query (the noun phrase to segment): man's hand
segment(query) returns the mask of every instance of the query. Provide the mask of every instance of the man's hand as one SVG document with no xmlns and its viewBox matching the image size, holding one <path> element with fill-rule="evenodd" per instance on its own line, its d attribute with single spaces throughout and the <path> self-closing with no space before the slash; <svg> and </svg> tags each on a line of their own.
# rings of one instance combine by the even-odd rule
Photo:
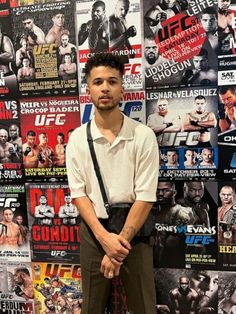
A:
<svg viewBox="0 0 236 314">
<path fill-rule="evenodd" d="M 132 248 L 129 242 L 120 235 L 119 235 L 112 233 L 107 233 L 109 234 L 105 237 L 104 237 L 99 241 L 104 250 L 109 258 L 113 258 L 119 262 L 121 262 L 126 258 L 129 253 L 129 250 Z"/>
<path fill-rule="evenodd" d="M 135 26 L 131 26 L 126 30 L 125 34 L 127 37 L 127 38 L 136 36 L 137 32 Z"/>
<path fill-rule="evenodd" d="M 101 263 L 100 272 L 104 274 L 104 277 L 108 279 L 112 279 L 114 276 L 118 276 L 119 274 L 120 268 L 122 264 L 121 262 L 117 262 L 114 258 L 110 259 L 107 255 L 105 255 Z"/>
</svg>

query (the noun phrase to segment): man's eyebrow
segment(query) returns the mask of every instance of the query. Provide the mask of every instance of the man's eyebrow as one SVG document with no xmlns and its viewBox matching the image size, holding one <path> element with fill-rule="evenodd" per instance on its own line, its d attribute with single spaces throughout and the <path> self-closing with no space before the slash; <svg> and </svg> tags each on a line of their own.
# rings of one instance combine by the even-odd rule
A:
<svg viewBox="0 0 236 314">
<path fill-rule="evenodd" d="M 103 79 L 108 80 L 114 79 L 112 80 L 118 80 L 118 78 L 116 77 L 110 76 L 112 77 L 105 78 L 101 77 L 97 77 L 93 79 L 93 81 L 98 80 L 105 80 Z"/>
</svg>

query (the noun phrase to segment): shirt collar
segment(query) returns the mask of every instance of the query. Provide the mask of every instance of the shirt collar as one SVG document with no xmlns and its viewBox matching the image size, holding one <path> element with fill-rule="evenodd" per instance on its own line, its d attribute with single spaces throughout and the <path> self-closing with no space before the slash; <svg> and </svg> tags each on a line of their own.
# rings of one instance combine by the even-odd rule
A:
<svg viewBox="0 0 236 314">
<path fill-rule="evenodd" d="M 135 126 L 132 120 L 122 113 L 124 117 L 124 119 L 122 127 L 117 137 L 118 138 L 121 140 L 130 140 L 134 138 L 134 132 Z M 96 140 L 104 137 L 99 130 L 95 122 L 95 116 L 94 116 L 91 121 L 91 131 L 93 139 L 94 140 Z"/>
</svg>

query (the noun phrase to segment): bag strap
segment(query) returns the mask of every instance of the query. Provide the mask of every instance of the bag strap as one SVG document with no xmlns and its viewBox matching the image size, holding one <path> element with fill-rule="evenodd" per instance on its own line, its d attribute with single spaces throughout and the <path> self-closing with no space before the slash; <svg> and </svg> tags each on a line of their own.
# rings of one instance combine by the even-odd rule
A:
<svg viewBox="0 0 236 314">
<path fill-rule="evenodd" d="M 97 159 L 94 147 L 93 140 L 91 133 L 91 122 L 90 120 L 87 124 L 87 130 L 86 128 L 87 134 L 87 139 L 90 151 L 91 157 L 93 162 L 94 168 L 98 181 L 104 204 L 104 206 L 109 217 L 110 215 L 110 207 L 106 193 L 100 170 Z"/>
</svg>

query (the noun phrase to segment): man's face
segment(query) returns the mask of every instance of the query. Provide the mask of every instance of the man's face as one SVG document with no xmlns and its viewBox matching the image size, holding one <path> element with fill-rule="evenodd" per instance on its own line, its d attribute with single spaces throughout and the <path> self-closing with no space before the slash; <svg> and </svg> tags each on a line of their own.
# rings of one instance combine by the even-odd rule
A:
<svg viewBox="0 0 236 314">
<path fill-rule="evenodd" d="M 168 182 L 160 182 L 158 183 L 157 192 L 157 202 L 160 204 L 170 204 L 172 201 L 174 197 L 176 192 L 173 186 Z"/>
<path fill-rule="evenodd" d="M 17 216 L 15 220 L 16 221 L 18 225 L 22 225 L 23 221 L 23 217 L 21 216 Z"/>
<path fill-rule="evenodd" d="M 186 161 L 188 161 L 190 163 L 194 163 L 195 161 L 195 152 L 191 150 L 187 150 L 185 154 Z"/>
<path fill-rule="evenodd" d="M 222 187 L 222 188 L 219 195 L 220 195 L 220 200 L 221 198 L 222 205 L 225 205 L 233 203 L 234 195 L 233 189 L 230 187 Z"/>
<path fill-rule="evenodd" d="M 62 136 L 58 135 L 57 138 L 57 140 L 58 144 L 62 144 L 64 142 L 64 138 Z"/>
<path fill-rule="evenodd" d="M 118 1 L 116 7 L 116 17 L 122 19 L 124 19 L 127 14 L 129 9 L 129 5 L 127 1 L 119 0 Z"/>
<path fill-rule="evenodd" d="M 179 285 L 182 290 L 185 291 L 189 288 L 189 279 L 186 277 L 181 277 L 179 280 Z"/>
<path fill-rule="evenodd" d="M 185 193 L 186 197 L 190 199 L 191 200 L 196 203 L 200 202 L 204 194 L 204 187 L 202 183 L 203 182 L 190 182 L 186 185 L 185 189 Z"/>
<path fill-rule="evenodd" d="M 8 134 L 7 131 L 3 130 L 1 130 L 0 133 L 0 143 L 2 144 L 6 144 L 8 138 Z"/>
<path fill-rule="evenodd" d="M 22 63 L 23 67 L 29 67 L 29 60 L 25 58 L 26 59 L 23 59 Z"/>
<path fill-rule="evenodd" d="M 157 104 L 157 111 L 159 114 L 160 115 L 165 115 L 168 111 L 168 104 L 167 100 L 159 100 Z"/>
<path fill-rule="evenodd" d="M 222 11 L 228 10 L 229 7 L 231 3 L 231 0 L 218 0 L 218 5 L 219 9 L 224 10 Z"/>
<path fill-rule="evenodd" d="M 31 135 L 27 136 L 27 144 L 32 147 L 33 146 L 35 145 L 36 140 L 36 136 L 29 136 Z"/>
<path fill-rule="evenodd" d="M 68 45 L 69 41 L 69 36 L 66 34 L 65 34 L 61 36 L 61 43 L 63 47 L 66 47 Z"/>
<path fill-rule="evenodd" d="M 95 5 L 94 7 L 93 5 L 92 12 L 92 20 L 96 21 L 100 21 L 104 18 L 105 14 L 105 12 L 101 6 L 99 6 Z"/>
<path fill-rule="evenodd" d="M 71 202 L 71 196 L 65 196 L 65 202 L 68 204 L 72 203 Z"/>
<path fill-rule="evenodd" d="M 19 134 L 19 130 L 17 126 L 15 125 L 11 125 L 13 126 L 10 126 L 9 130 L 9 134 L 12 139 L 13 139 L 17 138 Z"/>
<path fill-rule="evenodd" d="M 14 280 L 16 283 L 21 285 L 22 283 L 23 285 L 23 279 L 21 275 L 21 272 L 19 271 L 15 273 L 14 276 Z"/>
<path fill-rule="evenodd" d="M 55 15 L 52 19 L 55 26 L 61 27 L 64 26 L 65 19 L 64 14 L 58 13 L 60 14 Z"/>
<path fill-rule="evenodd" d="M 223 104 L 228 108 L 233 108 L 231 107 L 235 106 L 236 102 L 236 97 L 235 93 L 234 93 L 230 90 L 228 90 L 225 94 L 221 95 L 220 93 L 220 98 Z"/>
<path fill-rule="evenodd" d="M 45 196 L 41 196 L 40 199 L 40 204 L 44 205 L 47 204 L 47 200 Z"/>
<path fill-rule="evenodd" d="M 208 67 L 208 58 L 207 60 L 206 56 L 195 56 L 193 59 L 193 63 L 196 70 L 200 71 L 202 70 L 206 70 Z"/>
<path fill-rule="evenodd" d="M 12 211 L 10 209 L 6 209 L 3 214 L 3 220 L 6 222 L 12 222 L 13 220 L 14 215 Z"/>
<path fill-rule="evenodd" d="M 168 8 L 172 8 L 175 4 L 176 0 L 164 0 L 164 2 L 167 6 Z"/>
<path fill-rule="evenodd" d="M 167 151 L 167 163 L 170 165 L 176 165 L 178 160 L 178 156 L 176 152 L 172 151 Z"/>
<path fill-rule="evenodd" d="M 158 58 L 158 49 L 156 44 L 155 41 L 147 38 L 145 38 L 145 45 L 144 54 L 147 61 L 151 65 L 155 63 Z"/>
<path fill-rule="evenodd" d="M 195 106 L 197 113 L 201 113 L 200 114 L 204 112 L 205 111 L 206 103 L 205 99 L 196 99 L 195 102 Z"/>
<path fill-rule="evenodd" d="M 62 297 L 58 297 L 57 300 L 57 302 L 60 307 L 64 307 L 66 303 L 64 299 Z"/>
<path fill-rule="evenodd" d="M 203 149 L 202 152 L 201 157 L 202 155 L 202 160 L 206 163 L 210 163 L 212 162 L 213 154 L 212 150 L 208 149 Z"/>
<path fill-rule="evenodd" d="M 33 27 L 34 24 L 33 21 L 34 23 L 33 19 L 29 19 L 31 18 L 24 20 L 23 19 L 23 23 L 22 21 L 25 30 L 31 30 Z"/>
<path fill-rule="evenodd" d="M 201 23 L 205 31 L 205 32 L 209 33 L 207 32 L 214 32 L 217 28 L 217 18 L 215 14 L 210 14 L 206 13 L 202 15 L 201 19 Z"/>
<path fill-rule="evenodd" d="M 93 68 L 90 73 L 87 80 L 88 85 L 87 92 L 95 106 L 97 110 L 106 111 L 110 111 L 117 107 L 123 95 L 123 91 L 122 80 L 121 76 L 118 70 L 110 67 L 99 66 Z"/>
<path fill-rule="evenodd" d="M 48 141 L 47 135 L 46 134 L 42 134 L 39 136 L 40 144 L 46 144 Z"/>
<path fill-rule="evenodd" d="M 71 56 L 69 55 L 65 55 L 64 58 L 65 64 L 70 64 L 71 62 Z"/>
</svg>

